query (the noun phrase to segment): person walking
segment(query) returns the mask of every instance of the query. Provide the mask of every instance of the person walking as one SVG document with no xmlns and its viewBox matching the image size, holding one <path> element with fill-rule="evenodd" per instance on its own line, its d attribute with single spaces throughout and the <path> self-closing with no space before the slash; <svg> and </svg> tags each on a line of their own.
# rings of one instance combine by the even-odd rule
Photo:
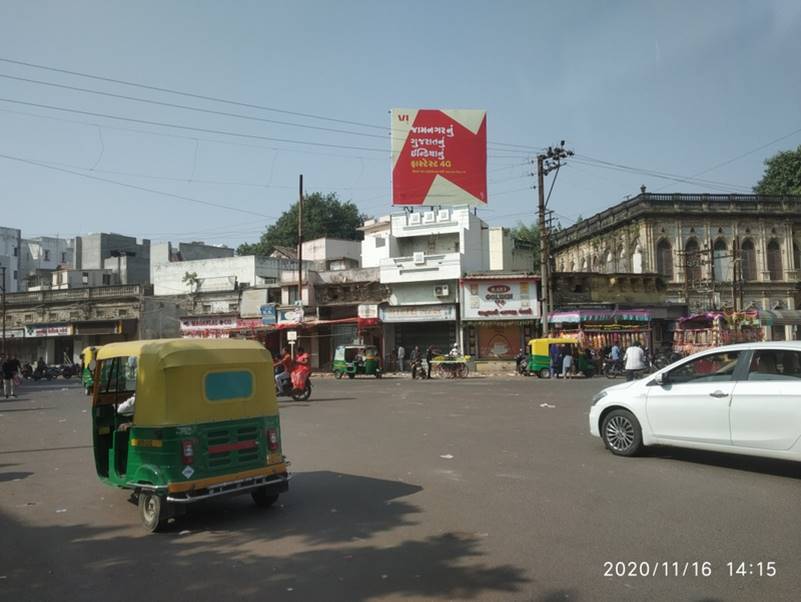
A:
<svg viewBox="0 0 801 602">
<path fill-rule="evenodd" d="M 562 358 L 562 376 L 563 380 L 567 380 L 572 374 L 573 368 L 573 357 L 572 350 L 570 345 L 566 345 L 564 348 L 564 352 Z"/>
<path fill-rule="evenodd" d="M 405 353 L 405 348 L 399 344 L 397 354 L 399 370 L 401 373 L 405 371 L 404 367 Z"/>
<path fill-rule="evenodd" d="M 3 358 L 0 370 L 2 372 L 3 384 L 3 392 L 6 399 L 10 397 L 16 398 L 15 387 L 15 378 L 16 378 L 21 366 L 19 360 L 12 354 Z"/>
<path fill-rule="evenodd" d="M 558 374 L 561 367 L 560 361 L 560 350 L 559 345 L 555 344 L 549 345 L 550 374 L 550 378 L 556 378 Z"/>
<path fill-rule="evenodd" d="M 431 377 L 431 373 L 433 354 L 433 349 L 431 345 L 429 345 L 426 350 L 426 356 L 425 354 L 427 365 L 427 378 L 430 379 Z"/>
<path fill-rule="evenodd" d="M 626 376 L 626 381 L 634 381 L 639 371 L 645 369 L 645 354 L 638 341 L 634 343 L 626 349 L 624 357 Z"/>
</svg>

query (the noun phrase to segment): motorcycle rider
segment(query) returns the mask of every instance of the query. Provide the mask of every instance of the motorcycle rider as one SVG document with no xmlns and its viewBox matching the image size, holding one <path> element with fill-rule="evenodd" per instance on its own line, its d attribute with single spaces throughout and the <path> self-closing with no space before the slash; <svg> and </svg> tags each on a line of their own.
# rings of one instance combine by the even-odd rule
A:
<svg viewBox="0 0 801 602">
<path fill-rule="evenodd" d="M 291 373 L 292 388 L 295 390 L 301 391 L 305 389 L 307 380 L 311 373 L 310 362 L 310 357 L 303 347 L 298 346 L 295 361 Z"/>
<path fill-rule="evenodd" d="M 515 357 L 515 363 L 518 374 L 525 374 L 527 367 L 528 361 L 528 357 L 524 349 L 520 348 L 518 353 Z"/>
<path fill-rule="evenodd" d="M 279 391 L 285 391 L 290 382 L 290 375 L 293 363 L 291 354 L 288 347 L 284 346 L 281 350 L 281 355 L 279 361 L 275 364 L 276 372 L 275 378 Z M 280 371 L 279 368 L 283 368 Z"/>
</svg>

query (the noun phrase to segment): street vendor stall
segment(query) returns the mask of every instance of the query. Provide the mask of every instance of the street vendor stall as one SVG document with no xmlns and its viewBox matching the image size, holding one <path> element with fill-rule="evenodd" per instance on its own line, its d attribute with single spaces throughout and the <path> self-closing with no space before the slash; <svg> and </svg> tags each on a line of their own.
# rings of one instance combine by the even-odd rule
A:
<svg viewBox="0 0 801 602">
<path fill-rule="evenodd" d="M 590 348 L 599 353 L 617 343 L 625 348 L 637 341 L 647 348 L 653 348 L 653 342 L 650 311 L 643 309 L 576 309 L 576 310 L 552 312 L 547 318 L 552 327 L 552 336 L 577 338 L 583 348 Z"/>
<path fill-rule="evenodd" d="M 687 355 L 717 346 L 745 342 L 753 342 L 762 340 L 763 336 L 760 319 L 760 314 L 758 310 L 747 310 L 740 312 L 734 312 L 714 311 L 696 314 L 678 319 L 673 341 L 673 351 L 682 355 Z"/>
</svg>

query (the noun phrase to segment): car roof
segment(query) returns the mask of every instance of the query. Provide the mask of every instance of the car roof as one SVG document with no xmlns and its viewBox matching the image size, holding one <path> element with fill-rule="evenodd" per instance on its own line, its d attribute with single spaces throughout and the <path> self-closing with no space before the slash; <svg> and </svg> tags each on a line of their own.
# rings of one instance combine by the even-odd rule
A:
<svg viewBox="0 0 801 602">
<path fill-rule="evenodd" d="M 795 349 L 801 351 L 801 341 L 787 341 L 778 340 L 774 341 L 767 341 L 746 343 L 742 343 L 720 346 L 714 349 L 748 350 L 751 349 L 779 348 L 785 348 Z"/>
</svg>

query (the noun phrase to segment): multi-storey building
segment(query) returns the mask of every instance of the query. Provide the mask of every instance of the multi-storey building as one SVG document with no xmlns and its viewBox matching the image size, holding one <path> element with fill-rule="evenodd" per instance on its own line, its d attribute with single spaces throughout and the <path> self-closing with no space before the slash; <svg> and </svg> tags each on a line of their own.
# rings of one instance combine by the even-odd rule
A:
<svg viewBox="0 0 801 602">
<path fill-rule="evenodd" d="M 666 284 L 665 301 L 686 304 L 691 312 L 728 308 L 741 310 L 749 308 L 773 311 L 771 321 L 765 328 L 765 338 L 797 338 L 798 309 L 801 305 L 799 282 L 801 268 L 801 196 L 785 196 L 688 194 L 647 194 L 643 188 L 641 194 L 554 234 L 551 246 L 556 272 L 630 273 L 658 273 Z"/>
</svg>

